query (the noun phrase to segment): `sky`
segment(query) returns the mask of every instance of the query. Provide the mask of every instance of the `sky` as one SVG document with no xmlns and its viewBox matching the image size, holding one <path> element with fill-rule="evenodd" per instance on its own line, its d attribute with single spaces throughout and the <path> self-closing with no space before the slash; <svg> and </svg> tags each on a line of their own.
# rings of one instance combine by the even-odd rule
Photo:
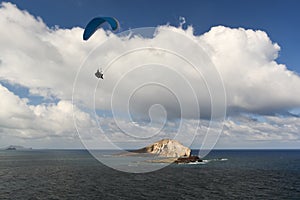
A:
<svg viewBox="0 0 300 200">
<path fill-rule="evenodd" d="M 122 30 L 126 30 L 130 28 L 147 27 L 154 27 L 167 24 L 178 25 L 178 20 L 181 15 L 186 18 L 187 24 L 193 25 L 196 34 L 201 34 L 209 30 L 212 26 L 221 25 L 234 28 L 240 27 L 266 31 L 272 40 L 277 42 L 282 48 L 278 61 L 285 64 L 293 71 L 299 71 L 300 67 L 297 55 L 300 40 L 299 35 L 299 11 L 300 3 L 296 0 L 290 0 L 286 1 L 280 0 L 273 0 L 253 1 L 247 0 L 243 1 L 237 0 L 224 0 L 202 1 L 189 0 L 184 3 L 180 1 L 161 1 L 157 0 L 145 1 L 136 0 L 126 1 L 108 0 L 104 1 L 90 0 L 67 0 L 63 2 L 55 1 L 42 1 L 36 0 L 26 1 L 19 0 L 15 1 L 9 1 L 18 5 L 19 8 L 27 10 L 35 16 L 40 16 L 49 27 L 58 26 L 64 28 L 70 28 L 78 26 L 83 28 L 92 17 L 99 16 L 113 16 L 120 20 Z"/>
<path fill-rule="evenodd" d="M 110 148 L 108 141 L 122 148 L 130 148 L 143 145 L 161 138 L 173 137 L 194 148 L 212 147 L 216 142 L 216 148 L 298 148 L 300 143 L 300 98 L 298 94 L 300 83 L 300 66 L 298 55 L 300 50 L 299 1 L 238 1 L 234 0 L 198 1 L 108 1 L 20 1 L 1 2 L 0 17 L 1 38 L 0 43 L 0 148 L 13 144 L 36 148 L 82 148 L 83 145 L 94 148 Z M 120 32 L 143 27 L 154 27 L 138 33 L 139 37 L 123 37 L 101 29 L 87 42 L 82 41 L 83 30 L 88 21 L 97 16 L 113 16 L 119 20 Z M 102 82 L 90 77 L 94 72 L 97 65 L 105 66 L 117 57 L 110 67 L 104 69 L 106 79 Z M 180 55 L 197 64 L 200 74 L 181 58 Z M 156 37 L 146 38 L 147 31 L 156 30 Z M 147 49 L 135 51 L 143 46 L 160 48 L 155 50 Z M 213 116 L 218 123 L 212 125 L 208 122 Z M 203 143 L 206 133 L 210 133 L 211 137 L 206 138 L 209 144 Z M 132 49 L 134 53 L 122 55 Z"/>
</svg>

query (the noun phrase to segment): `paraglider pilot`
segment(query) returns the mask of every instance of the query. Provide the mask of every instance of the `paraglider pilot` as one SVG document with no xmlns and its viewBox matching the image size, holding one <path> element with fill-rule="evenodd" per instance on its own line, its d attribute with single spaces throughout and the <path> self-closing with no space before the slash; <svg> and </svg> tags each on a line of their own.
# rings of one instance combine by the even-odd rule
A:
<svg viewBox="0 0 300 200">
<path fill-rule="evenodd" d="M 99 68 L 95 74 L 96 77 L 99 78 L 104 79 L 103 76 L 102 70 L 100 73 Z"/>
</svg>

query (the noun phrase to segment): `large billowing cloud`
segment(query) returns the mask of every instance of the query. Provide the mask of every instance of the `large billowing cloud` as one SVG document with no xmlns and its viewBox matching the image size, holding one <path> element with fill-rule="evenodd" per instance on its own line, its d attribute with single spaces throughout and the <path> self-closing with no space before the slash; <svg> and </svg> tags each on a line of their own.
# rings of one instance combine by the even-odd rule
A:
<svg viewBox="0 0 300 200">
<path fill-rule="evenodd" d="M 52 103 L 42 102 L 38 105 L 32 105 L 29 98 L 22 98 L 0 84 L 0 135 L 8 134 L 23 138 L 60 136 L 67 137 L 73 135 L 74 131 L 71 102 L 74 79 L 79 68 L 91 51 L 101 43 L 110 38 L 116 38 L 116 35 L 100 30 L 87 42 L 82 41 L 83 28 L 62 29 L 57 27 L 49 28 L 41 19 L 37 18 L 9 3 L 2 3 L 0 10 L 0 26 L 1 30 L 0 45 L 0 81 L 7 82 L 12 85 L 19 85 L 29 89 L 29 94 L 41 96 L 45 99 L 56 100 Z M 227 107 L 230 115 L 233 113 L 246 112 L 270 115 L 264 123 L 258 122 L 237 123 L 228 119 L 225 124 L 225 132 L 228 137 L 234 135 L 250 139 L 260 139 L 264 140 L 280 138 L 284 140 L 299 140 L 299 117 L 289 117 L 285 119 L 272 115 L 300 106 L 300 97 L 298 93 L 300 86 L 300 77 L 295 73 L 286 69 L 285 65 L 275 62 L 280 50 L 279 45 L 272 42 L 265 32 L 257 30 L 234 29 L 221 26 L 214 27 L 208 32 L 202 35 L 194 35 L 192 27 L 185 29 L 167 26 L 158 27 L 156 36 L 152 38 L 134 37 L 117 38 L 109 47 L 109 51 L 102 58 L 101 62 L 116 56 L 126 47 L 131 46 L 147 45 L 154 46 L 162 44 L 176 49 L 180 47 L 182 51 L 187 51 L 194 57 L 206 56 L 197 54 L 176 37 L 172 38 L 167 35 L 168 31 L 172 31 L 191 39 L 202 47 L 219 72 L 223 80 L 227 96 Z M 192 93 L 187 88 L 188 84 L 181 80 L 180 73 L 184 76 L 196 91 L 196 100 L 200 101 L 199 106 L 205 117 L 209 113 L 211 104 L 205 83 L 193 69 L 185 63 L 161 52 L 141 51 L 135 55 L 134 61 L 129 57 L 122 60 L 121 67 L 113 67 L 104 75 L 112 81 L 104 81 L 102 87 L 97 89 L 98 99 L 96 105 L 97 109 L 110 111 L 110 96 L 115 85 L 122 76 L 138 63 L 158 62 L 162 59 L 169 60 L 168 67 L 151 66 L 147 69 L 127 74 L 127 79 L 123 79 L 115 98 L 116 108 L 121 105 L 118 101 L 126 97 L 126 89 L 138 86 L 145 80 L 166 80 L 166 85 L 171 84 L 179 96 L 186 97 L 178 103 L 173 95 L 158 87 L 152 87 L 145 91 L 137 91 L 134 103 L 134 111 L 143 116 L 153 104 L 158 103 L 163 105 L 167 113 L 174 118 L 180 117 L 180 103 L 194 105 L 190 97 Z M 92 68 L 82 70 L 79 78 L 76 99 L 80 99 L 88 108 L 92 108 L 90 90 L 94 90 L 97 82 L 93 74 L 99 63 L 99 58 L 91 55 L 88 62 L 93 64 Z M 82 117 L 81 122 L 87 127 L 96 125 L 84 109 L 75 106 L 75 110 Z M 192 125 L 196 115 L 191 114 L 196 109 L 189 109 L 184 116 Z M 113 125 L 109 128 L 113 134 L 118 132 Z M 205 79 L 214 78 L 213 74 L 207 73 Z M 150 70 L 159 70 L 152 74 Z M 149 132 L 154 130 L 149 128 Z"/>
<path fill-rule="evenodd" d="M 73 112 L 72 103 L 68 101 L 61 100 L 57 103 L 34 105 L 28 105 L 28 99 L 19 97 L 0 84 L 0 97 L 1 101 L 0 108 L 0 125 L 1 135 L 8 134 L 14 136 L 20 137 L 25 139 L 47 137 L 74 137 L 75 129 L 73 121 Z M 91 119 L 89 115 L 81 111 L 75 107 L 74 110 L 76 114 L 78 120 L 86 127 L 93 127 L 95 122 Z"/>
<path fill-rule="evenodd" d="M 269 113 L 273 114 L 274 112 L 299 106 L 299 96 L 296 91 L 300 88 L 299 76 L 293 72 L 288 70 L 285 65 L 277 63 L 275 59 L 277 58 L 280 48 L 278 44 L 272 42 L 265 32 L 261 31 L 246 30 L 241 28 L 237 29 L 232 29 L 224 27 L 214 27 L 207 33 L 199 37 L 209 44 L 211 49 L 211 57 L 216 66 L 220 71 L 227 89 L 228 105 L 233 108 L 240 108 L 252 112 Z"/>
</svg>

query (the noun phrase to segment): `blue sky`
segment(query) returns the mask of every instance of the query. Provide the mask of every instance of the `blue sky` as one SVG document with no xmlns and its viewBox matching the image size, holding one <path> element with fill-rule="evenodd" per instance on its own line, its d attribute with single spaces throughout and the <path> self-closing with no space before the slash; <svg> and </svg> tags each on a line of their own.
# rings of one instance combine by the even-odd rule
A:
<svg viewBox="0 0 300 200">
<path fill-rule="evenodd" d="M 13 0 L 12 2 L 18 5 L 19 8 L 27 10 L 32 14 L 36 16 L 40 16 L 49 27 L 57 25 L 63 28 L 70 28 L 76 26 L 84 27 L 90 19 L 96 16 L 113 16 L 120 20 L 122 30 L 126 30 L 130 28 L 149 27 L 154 27 L 168 23 L 178 25 L 180 16 L 186 17 L 187 24 L 193 25 L 196 34 L 201 34 L 209 30 L 212 26 L 221 25 L 229 27 L 241 27 L 266 31 L 272 40 L 277 42 L 281 47 L 280 55 L 277 61 L 287 65 L 290 70 L 300 72 L 299 54 L 300 50 L 300 23 L 299 25 L 300 15 L 299 11 L 300 3 L 298 0 L 218 0 L 202 0 L 198 1 L 194 0 L 180 1 L 177 0 L 171 1 L 150 0 L 152 1 L 140 0 L 121 1 L 113 0 L 70 0 L 60 1 L 42 0 L 44 1 L 34 0 L 27 1 L 19 0 Z"/>
<path fill-rule="evenodd" d="M 300 143 L 300 99 L 299 95 L 300 81 L 300 64 L 298 56 L 300 49 L 299 27 L 300 11 L 300 1 L 293 0 L 283 1 L 274 0 L 252 1 L 229 0 L 201 1 L 147 1 L 143 0 L 117 1 L 65 0 L 67 1 L 34 0 L 28 1 L 16 0 L 9 3 L 2 3 L 0 9 L 0 29 L 2 33 L 0 41 L 0 146 L 14 144 L 39 148 L 82 148 L 74 127 L 73 114 L 80 123 L 85 132 L 82 137 L 90 138 L 99 132 L 97 122 L 105 128 L 111 139 L 131 148 L 120 128 L 134 134 L 151 135 L 161 128 L 159 123 L 165 111 L 169 114 L 166 125 L 163 129 L 166 138 L 171 136 L 178 127 L 180 113 L 178 101 L 191 108 L 185 114 L 182 132 L 191 134 L 199 122 L 203 134 L 208 128 L 211 104 L 203 79 L 199 78 L 189 66 L 171 55 L 165 59 L 163 53 L 143 52 L 121 63 L 122 68 L 118 67 L 118 61 L 109 71 L 105 72 L 105 80 L 99 83 L 93 76 L 95 70 L 92 66 L 104 65 L 112 59 L 116 52 L 129 51 L 126 46 L 139 48 L 141 43 L 137 37 L 122 41 L 110 39 L 111 33 L 100 30 L 88 41 L 82 41 L 83 28 L 95 16 L 112 16 L 118 19 L 121 27 L 119 32 L 142 27 L 157 27 L 161 25 L 157 36 L 148 40 L 159 47 L 170 47 L 172 51 L 190 58 L 210 58 L 223 80 L 226 94 L 226 105 L 216 106 L 221 111 L 226 106 L 227 112 L 221 137 L 217 144 L 217 148 L 298 148 Z M 180 97 L 186 97 L 175 101 L 174 97 L 169 92 L 157 87 L 142 87 L 132 93 L 128 92 L 135 86 L 139 86 L 146 81 L 155 81 L 166 80 L 166 84 Z M 134 123 L 130 123 L 123 110 L 128 94 L 132 94 L 129 100 L 134 102 L 130 108 L 136 114 Z M 212 90 L 219 94 L 222 88 L 215 86 L 216 76 L 209 71 L 205 75 L 206 81 L 212 80 Z M 197 105 L 192 99 L 193 94 L 179 78 L 177 72 L 186 77 L 196 94 Z M 190 50 L 191 45 L 186 38 L 193 38 L 206 52 Z M 163 105 L 165 110 L 158 107 L 153 108 L 153 124 L 147 124 L 151 117 L 150 107 L 157 104 Z M 115 108 L 111 107 L 111 98 L 117 85 Z M 134 68 L 154 61 L 163 65 Z M 198 106 L 205 116 L 199 119 L 197 111 Z M 186 22 L 181 28 L 179 17 L 184 17 Z M 98 45 L 99 54 L 89 53 Z M 198 148 L 203 138 L 192 144 Z M 78 69 L 77 85 L 72 86 Z M 114 108 L 119 116 L 111 115 Z M 109 148 L 102 140 L 102 148 Z M 75 104 L 72 103 L 72 95 L 75 95 Z M 94 116 L 94 106 L 99 118 Z M 102 41 L 110 41 L 101 47 Z M 146 70 L 158 70 L 156 74 Z M 187 27 L 192 25 L 194 33 Z M 114 118 L 120 118 L 117 125 Z M 97 99 L 96 103 L 91 102 L 93 98 Z M 143 45 L 149 45 L 145 39 Z M 204 61 L 205 66 L 212 66 Z M 44 23 L 40 22 L 37 17 L 41 18 Z M 87 57 L 87 62 L 82 64 Z M 184 134 L 183 141 L 187 138 Z"/>
</svg>

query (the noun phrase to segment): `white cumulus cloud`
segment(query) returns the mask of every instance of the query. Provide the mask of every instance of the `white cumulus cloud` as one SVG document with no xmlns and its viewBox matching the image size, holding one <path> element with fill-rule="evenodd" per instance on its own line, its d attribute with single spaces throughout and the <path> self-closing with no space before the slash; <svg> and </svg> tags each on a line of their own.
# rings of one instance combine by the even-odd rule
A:
<svg viewBox="0 0 300 200">
<path fill-rule="evenodd" d="M 274 114 L 287 111 L 293 108 L 300 107 L 300 97 L 298 93 L 300 86 L 300 77 L 295 73 L 287 69 L 284 64 L 277 63 L 276 59 L 279 54 L 280 48 L 278 44 L 272 41 L 265 31 L 219 26 L 213 27 L 206 33 L 202 35 L 194 35 L 192 26 L 183 31 L 182 27 L 163 26 L 157 27 L 156 35 L 150 38 L 141 37 L 122 37 L 112 33 L 108 33 L 101 29 L 87 42 L 82 41 L 83 28 L 75 27 L 71 29 L 49 28 L 40 18 L 36 18 L 26 11 L 21 10 L 11 3 L 2 3 L 0 9 L 0 26 L 1 30 L 0 45 L 0 81 L 5 81 L 12 85 L 20 85 L 28 89 L 30 94 L 28 98 L 22 97 L 0 84 L 0 135 L 8 134 L 23 138 L 54 137 L 67 137 L 74 134 L 72 99 L 73 83 L 78 70 L 87 57 L 88 59 L 77 78 L 75 97 L 76 101 L 75 110 L 82 127 L 96 127 L 95 122 L 88 111 L 94 107 L 94 92 L 96 88 L 96 110 L 111 112 L 111 102 L 118 113 L 127 110 L 123 100 L 129 98 L 131 103 L 129 107 L 134 114 L 134 120 L 139 120 L 139 116 L 147 118 L 149 108 L 155 104 L 161 104 L 172 121 L 182 116 L 193 123 L 195 119 L 199 119 L 197 115 L 197 108 L 201 110 L 201 116 L 208 117 L 211 112 L 211 99 L 205 80 L 210 81 L 212 91 L 218 94 L 217 88 L 212 81 L 215 77 L 213 71 L 203 69 L 204 77 L 199 76 L 193 68 L 177 56 L 166 52 L 150 49 L 142 50 L 121 58 L 109 68 L 104 69 L 104 81 L 98 83 L 93 74 L 102 63 L 107 63 L 128 48 L 133 49 L 141 46 L 158 47 L 167 47 L 180 53 L 188 53 L 191 58 L 203 58 L 203 66 L 213 66 L 204 58 L 209 58 L 217 69 L 225 87 L 227 106 L 230 115 L 241 112 L 247 112 L 268 115 L 266 124 L 250 121 L 239 123 L 229 120 L 225 122 L 225 136 L 238 135 L 245 138 L 265 140 L 272 139 L 299 140 L 299 120 L 295 117 L 278 118 Z M 42 102 L 37 105 L 30 105 L 30 95 L 37 95 L 57 102 L 49 103 Z M 105 51 L 100 54 L 89 54 L 93 49 L 103 43 Z M 138 88 L 146 82 L 161 82 L 164 85 L 153 85 Z M 114 101 L 110 102 L 114 87 L 119 83 L 114 95 Z M 195 47 L 181 39 L 186 38 L 195 43 Z M 195 49 L 198 44 L 205 50 L 201 53 Z M 180 109 L 181 105 L 188 105 L 183 113 Z M 112 125 L 108 130 L 119 130 Z M 134 124 L 130 124 L 129 129 L 135 128 Z M 156 128 L 149 127 L 149 133 Z M 137 92 L 128 94 L 128 90 Z M 114 42 L 104 43 L 109 39 Z M 170 31 L 177 34 L 169 35 Z M 160 112 L 163 116 L 166 112 Z"/>
</svg>

